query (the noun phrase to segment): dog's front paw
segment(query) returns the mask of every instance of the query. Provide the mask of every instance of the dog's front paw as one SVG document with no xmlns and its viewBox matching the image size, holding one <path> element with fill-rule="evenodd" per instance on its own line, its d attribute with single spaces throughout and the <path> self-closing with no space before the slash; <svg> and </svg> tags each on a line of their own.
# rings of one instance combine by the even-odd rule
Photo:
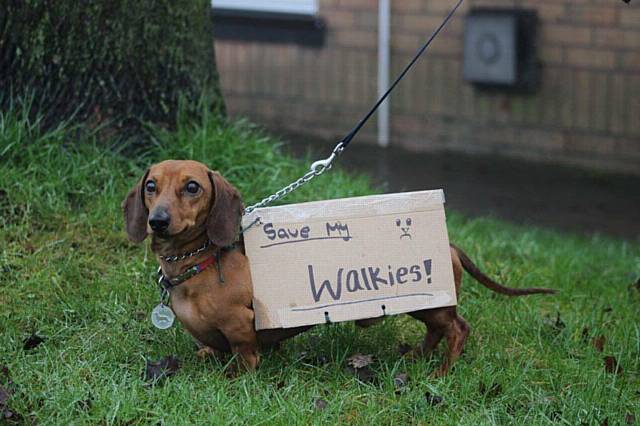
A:
<svg viewBox="0 0 640 426">
<path fill-rule="evenodd" d="M 196 356 L 201 359 L 203 360 L 211 357 L 218 358 L 219 354 L 216 350 L 208 346 L 203 346 L 196 351 Z"/>
</svg>

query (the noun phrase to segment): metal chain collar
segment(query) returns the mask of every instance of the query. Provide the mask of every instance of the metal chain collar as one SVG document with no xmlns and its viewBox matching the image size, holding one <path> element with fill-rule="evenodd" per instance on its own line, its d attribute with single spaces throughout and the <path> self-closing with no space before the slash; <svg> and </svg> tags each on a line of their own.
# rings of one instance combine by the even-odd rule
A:
<svg viewBox="0 0 640 426">
<path fill-rule="evenodd" d="M 330 156 L 325 159 L 316 161 L 310 166 L 310 170 L 300 178 L 279 190 L 273 194 L 261 200 L 261 201 L 246 208 L 243 214 L 248 215 L 256 209 L 270 204 L 282 198 L 328 170 L 332 167 L 332 164 L 335 159 L 344 149 L 343 142 L 339 142 L 334 148 Z"/>
<path fill-rule="evenodd" d="M 199 254 L 205 250 L 211 245 L 211 241 L 207 240 L 202 246 L 195 250 L 181 255 L 163 256 L 161 255 L 159 256 L 162 260 L 170 263 L 179 261 L 195 256 Z"/>
</svg>

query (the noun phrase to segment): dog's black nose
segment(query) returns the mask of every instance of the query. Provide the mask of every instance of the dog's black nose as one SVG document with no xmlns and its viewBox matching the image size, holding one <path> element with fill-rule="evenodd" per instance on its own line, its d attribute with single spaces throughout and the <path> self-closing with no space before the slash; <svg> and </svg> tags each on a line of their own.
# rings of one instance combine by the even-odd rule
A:
<svg viewBox="0 0 640 426">
<path fill-rule="evenodd" d="M 154 212 L 149 219 L 149 224 L 152 230 L 156 232 L 161 232 L 165 231 L 168 227 L 170 223 L 170 217 L 168 213 L 164 210 L 162 211 Z"/>
</svg>

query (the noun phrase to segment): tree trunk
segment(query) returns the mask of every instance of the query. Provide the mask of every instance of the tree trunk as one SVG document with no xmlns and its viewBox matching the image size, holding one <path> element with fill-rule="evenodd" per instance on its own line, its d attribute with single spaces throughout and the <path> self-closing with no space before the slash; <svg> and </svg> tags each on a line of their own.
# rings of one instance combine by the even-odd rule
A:
<svg viewBox="0 0 640 426">
<path fill-rule="evenodd" d="M 175 125 L 179 105 L 183 104 L 188 112 L 197 113 L 200 100 L 224 115 L 224 104 L 220 91 L 214 55 L 210 0 L 101 0 L 85 1 L 63 0 L 0 0 L 0 106 L 5 107 L 19 99 L 31 99 L 32 109 L 42 116 L 46 127 L 71 118 L 93 125 L 107 124 L 126 133 L 137 132 L 148 122 L 169 126 Z"/>
</svg>

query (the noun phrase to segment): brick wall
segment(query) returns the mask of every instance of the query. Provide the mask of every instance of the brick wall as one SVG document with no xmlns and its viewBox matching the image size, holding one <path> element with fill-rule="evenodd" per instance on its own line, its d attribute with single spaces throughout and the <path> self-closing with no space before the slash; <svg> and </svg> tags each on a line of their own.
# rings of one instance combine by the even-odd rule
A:
<svg viewBox="0 0 640 426">
<path fill-rule="evenodd" d="M 628 5 L 619 0 L 466 0 L 462 8 L 391 96 L 391 144 L 422 151 L 441 149 L 491 153 L 640 174 L 640 3 L 634 0 Z M 294 45 L 228 41 L 217 41 L 216 46 L 223 88 L 229 109 L 233 115 L 247 116 L 273 130 L 319 137 L 332 142 L 342 137 L 375 102 L 377 89 L 377 0 L 320 0 L 320 14 L 327 24 L 327 43 L 321 48 Z M 540 19 L 538 47 L 542 67 L 542 84 L 533 96 L 477 91 L 462 79 L 462 60 L 464 15 L 473 6 L 514 6 L 536 9 Z M 395 76 L 454 4 L 455 0 L 392 0 L 391 27 L 391 75 Z M 357 143 L 376 143 L 376 127 L 373 119 L 358 137 Z"/>
</svg>

